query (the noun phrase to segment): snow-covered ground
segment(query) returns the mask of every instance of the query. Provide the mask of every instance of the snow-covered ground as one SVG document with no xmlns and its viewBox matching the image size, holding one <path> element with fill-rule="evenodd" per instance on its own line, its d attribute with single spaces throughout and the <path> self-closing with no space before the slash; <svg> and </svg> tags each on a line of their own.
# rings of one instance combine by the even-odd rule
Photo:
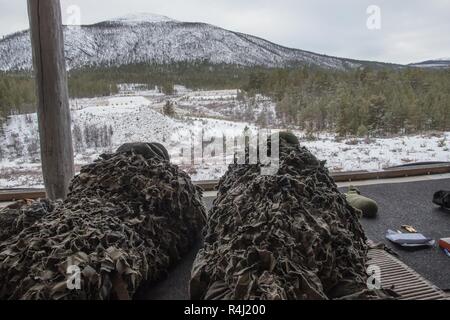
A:
<svg viewBox="0 0 450 320">
<path fill-rule="evenodd" d="M 303 141 L 303 145 L 305 146 L 319 158 L 326 160 L 331 171 L 356 171 L 360 170 L 373 171 L 379 171 L 390 167 L 412 163 L 425 162 L 450 162 L 450 133 L 444 133 L 438 136 L 422 135 L 409 136 L 381 139 L 375 139 L 371 142 L 364 139 L 349 139 L 341 141 L 332 135 L 320 134 L 317 141 Z"/>
<path fill-rule="evenodd" d="M 256 133 L 261 118 L 269 125 L 276 126 L 275 105 L 270 99 L 260 96 L 250 101 L 240 98 L 237 90 L 207 91 L 191 91 L 181 86 L 176 87 L 177 94 L 167 98 L 156 89 L 136 91 L 139 86 L 122 86 L 119 96 L 72 100 L 71 105 L 75 155 L 75 161 L 77 169 L 97 158 L 99 154 L 113 151 L 125 142 L 159 142 L 165 145 L 168 149 L 173 161 L 180 164 L 195 180 L 206 180 L 219 179 L 227 169 L 227 165 L 219 161 L 193 165 L 182 163 L 182 153 L 203 141 L 210 142 L 212 137 L 220 139 L 224 136 L 228 140 L 242 135 L 246 129 Z M 303 132 L 294 131 L 305 145 L 319 158 L 327 161 L 331 171 L 381 170 L 391 166 L 424 161 L 450 161 L 450 132 L 437 135 L 409 136 L 368 141 L 361 139 L 340 140 L 330 134 L 320 134 L 313 140 L 307 138 Z M 36 114 L 9 116 L 0 133 L 0 188 L 42 187 L 42 177 L 40 173 L 38 130 Z M 176 117 L 163 116 L 163 107 L 168 99 L 173 103 Z"/>
</svg>

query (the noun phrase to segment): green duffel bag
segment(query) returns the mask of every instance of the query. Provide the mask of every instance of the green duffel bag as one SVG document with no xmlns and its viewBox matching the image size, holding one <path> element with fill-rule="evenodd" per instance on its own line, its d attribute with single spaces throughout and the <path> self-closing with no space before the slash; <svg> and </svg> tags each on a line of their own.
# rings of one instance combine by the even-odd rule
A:
<svg viewBox="0 0 450 320">
<path fill-rule="evenodd" d="M 352 186 L 349 189 L 348 193 L 345 194 L 348 202 L 351 206 L 358 210 L 362 211 L 362 216 L 366 218 L 376 218 L 378 211 L 378 204 L 373 200 L 369 198 L 362 196 L 359 190 Z"/>
</svg>

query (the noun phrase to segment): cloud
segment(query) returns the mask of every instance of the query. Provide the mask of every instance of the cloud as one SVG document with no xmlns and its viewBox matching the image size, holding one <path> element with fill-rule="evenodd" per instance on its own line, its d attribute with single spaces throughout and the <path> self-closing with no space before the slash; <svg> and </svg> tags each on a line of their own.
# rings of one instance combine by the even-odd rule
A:
<svg viewBox="0 0 450 320">
<path fill-rule="evenodd" d="M 450 1 L 444 0 L 343 0 L 339 1 L 323 0 L 308 1 L 304 0 L 188 0 L 167 0 L 163 1 L 147 0 L 77 0 L 61 0 L 64 20 L 69 17 L 66 11 L 69 6 L 78 5 L 81 10 L 81 20 L 84 25 L 135 12 L 148 12 L 160 14 L 182 21 L 197 21 L 209 23 L 228 29 L 251 34 L 285 46 L 331 55 L 358 59 L 384 61 L 398 63 L 407 63 L 445 56 L 450 56 L 450 42 L 446 39 L 450 31 Z M 25 1 L 0 0 L 0 35 L 5 35 L 29 27 Z M 369 30 L 366 25 L 368 17 L 366 10 L 371 5 L 377 5 L 381 10 L 381 30 Z"/>
</svg>

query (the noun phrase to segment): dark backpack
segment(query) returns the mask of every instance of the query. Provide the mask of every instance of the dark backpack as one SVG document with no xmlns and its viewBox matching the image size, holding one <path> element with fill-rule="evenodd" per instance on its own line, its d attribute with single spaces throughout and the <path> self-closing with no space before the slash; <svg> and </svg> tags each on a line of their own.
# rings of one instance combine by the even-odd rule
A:
<svg viewBox="0 0 450 320">
<path fill-rule="evenodd" d="M 435 193 L 433 199 L 433 203 L 440 206 L 445 209 L 450 210 L 450 191 L 439 191 Z"/>
</svg>

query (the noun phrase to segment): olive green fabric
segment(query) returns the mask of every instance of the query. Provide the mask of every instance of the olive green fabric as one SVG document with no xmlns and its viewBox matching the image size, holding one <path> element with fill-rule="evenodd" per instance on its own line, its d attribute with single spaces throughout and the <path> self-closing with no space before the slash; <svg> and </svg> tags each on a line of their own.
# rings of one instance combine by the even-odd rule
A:
<svg viewBox="0 0 450 320">
<path fill-rule="evenodd" d="M 360 211 L 363 217 L 368 218 L 376 218 L 378 211 L 378 204 L 373 200 L 369 198 L 362 196 L 357 188 L 353 187 L 350 187 L 348 193 L 346 193 L 346 197 L 349 204 L 356 209 Z"/>
</svg>

